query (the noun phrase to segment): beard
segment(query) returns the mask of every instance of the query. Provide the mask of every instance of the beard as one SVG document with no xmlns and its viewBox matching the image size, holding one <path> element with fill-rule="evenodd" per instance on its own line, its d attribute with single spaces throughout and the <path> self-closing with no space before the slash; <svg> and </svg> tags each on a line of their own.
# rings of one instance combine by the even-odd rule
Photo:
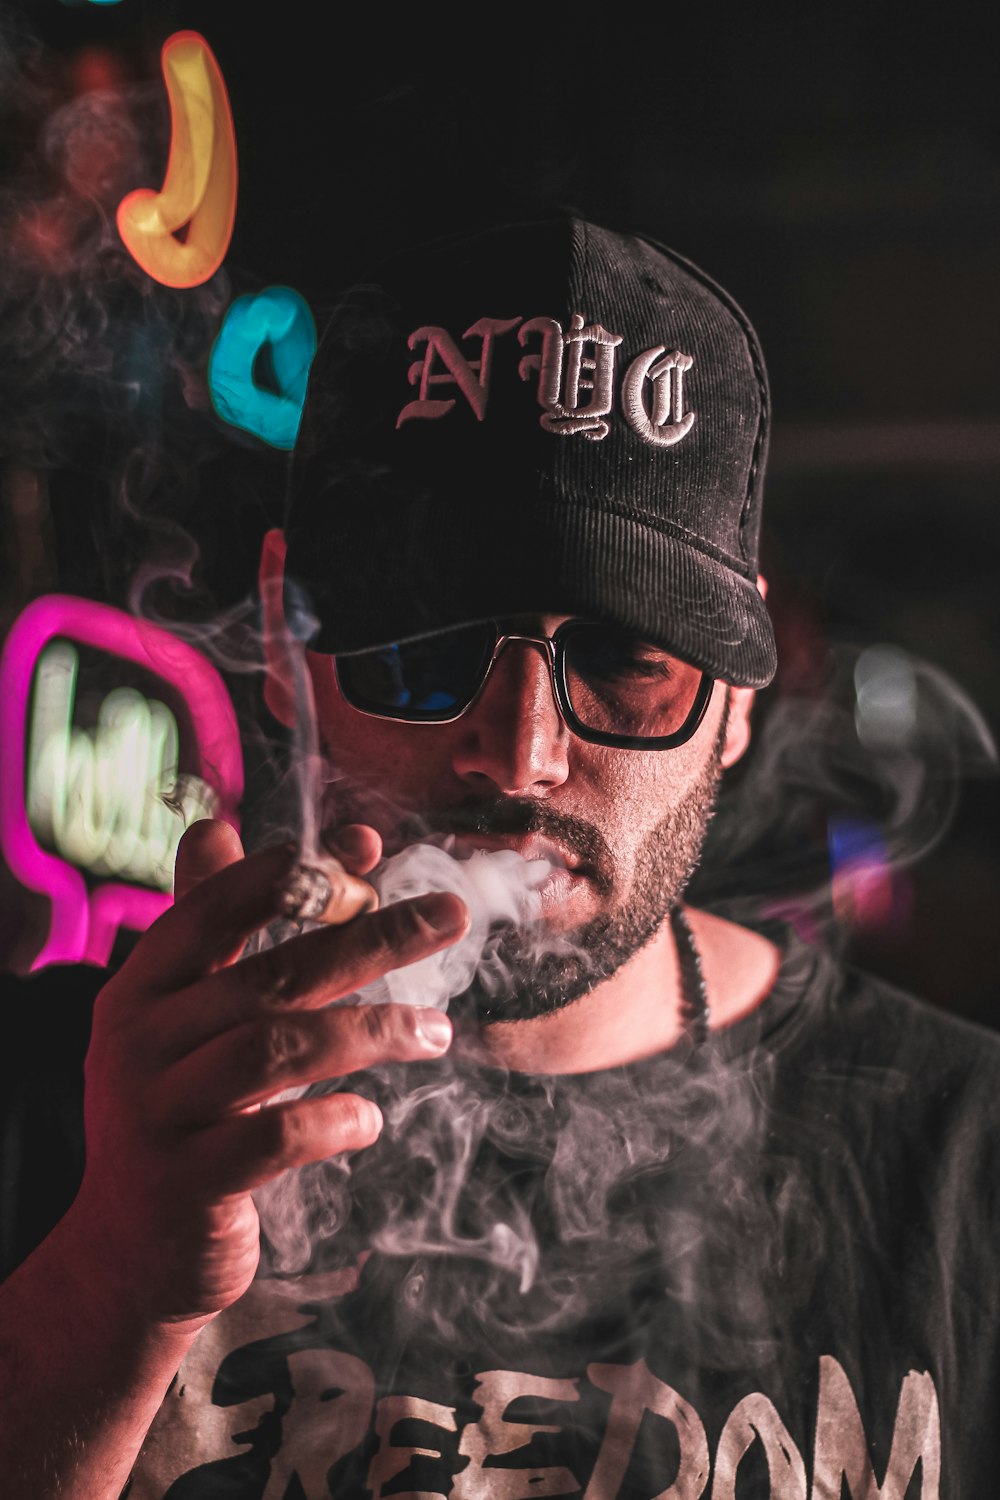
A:
<svg viewBox="0 0 1000 1500">
<path fill-rule="evenodd" d="M 614 908 L 565 933 L 536 933 L 508 927 L 492 940 L 470 989 L 453 1004 L 458 1015 L 471 1015 L 481 1022 L 528 1020 L 552 1014 L 585 995 L 616 972 L 652 940 L 683 893 L 696 868 L 717 798 L 718 774 L 702 776 L 690 798 L 660 821 L 644 839 L 637 854 L 633 882 L 627 898 Z"/>
<path fill-rule="evenodd" d="M 392 854 L 414 842 L 455 834 L 543 834 L 572 850 L 608 908 L 587 922 L 565 931 L 551 930 L 544 922 L 500 929 L 491 936 L 470 988 L 451 1002 L 452 1014 L 484 1023 L 534 1019 L 558 1012 L 609 978 L 652 940 L 682 896 L 699 863 L 707 832 L 716 808 L 729 712 L 729 692 L 714 745 L 692 790 L 654 826 L 639 845 L 628 890 L 614 899 L 623 884 L 610 845 L 595 824 L 554 810 L 541 799 L 506 796 L 406 815 L 385 836 L 385 853 Z M 340 781 L 332 792 L 337 821 L 381 822 L 382 801 L 368 789 Z"/>
<path fill-rule="evenodd" d="M 609 978 L 652 940 L 682 896 L 696 868 L 717 803 L 727 714 L 723 718 L 714 749 L 691 793 L 647 834 L 637 852 L 630 889 L 611 909 L 566 932 L 551 932 L 542 923 L 533 928 L 506 927 L 492 937 L 470 989 L 452 1003 L 454 1013 L 483 1023 L 534 1019 L 558 1012 Z M 596 829 L 575 819 L 550 814 L 543 804 L 533 803 L 518 814 L 523 805 L 508 800 L 492 819 L 485 809 L 479 815 L 479 831 L 552 834 L 591 858 L 594 884 L 606 898 L 612 896 L 618 884 L 608 846 Z"/>
</svg>

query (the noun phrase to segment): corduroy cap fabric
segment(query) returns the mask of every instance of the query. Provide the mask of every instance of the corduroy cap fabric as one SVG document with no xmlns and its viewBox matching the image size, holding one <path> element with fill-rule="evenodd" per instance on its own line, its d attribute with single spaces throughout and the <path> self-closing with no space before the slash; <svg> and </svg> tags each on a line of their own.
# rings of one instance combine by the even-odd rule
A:
<svg viewBox="0 0 1000 1500">
<path fill-rule="evenodd" d="M 736 685 L 764 686 L 775 673 L 775 639 L 756 581 L 769 404 L 765 367 L 752 326 L 733 300 L 693 264 L 653 241 L 568 217 L 513 225 L 424 247 L 388 263 L 340 301 L 324 332 L 313 366 L 292 467 L 286 519 L 286 599 L 316 616 L 315 650 L 348 653 L 490 617 L 531 612 L 610 619 Z"/>
</svg>

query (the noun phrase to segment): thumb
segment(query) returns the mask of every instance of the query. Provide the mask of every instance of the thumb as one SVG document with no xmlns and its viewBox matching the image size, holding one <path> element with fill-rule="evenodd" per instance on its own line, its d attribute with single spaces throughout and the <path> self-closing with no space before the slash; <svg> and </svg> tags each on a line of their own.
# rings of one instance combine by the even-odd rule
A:
<svg viewBox="0 0 1000 1500">
<path fill-rule="evenodd" d="M 239 835 L 229 823 L 221 820 L 204 818 L 196 821 L 185 831 L 179 842 L 175 861 L 174 882 L 174 898 L 178 901 L 203 880 L 229 865 L 237 862 L 245 856 Z"/>
</svg>

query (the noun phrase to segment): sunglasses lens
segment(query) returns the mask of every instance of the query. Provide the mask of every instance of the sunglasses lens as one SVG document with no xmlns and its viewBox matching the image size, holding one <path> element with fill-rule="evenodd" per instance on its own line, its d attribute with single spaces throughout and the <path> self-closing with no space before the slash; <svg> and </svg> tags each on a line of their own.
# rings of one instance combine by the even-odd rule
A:
<svg viewBox="0 0 1000 1500">
<path fill-rule="evenodd" d="M 432 721 L 452 718 L 465 708 L 478 690 L 497 637 L 490 623 L 459 628 L 416 640 L 337 658 L 337 675 L 344 696 L 355 706 L 369 712 L 410 721 Z"/>
<path fill-rule="evenodd" d="M 582 730 L 621 739 L 652 740 L 674 736 L 685 728 L 699 704 L 703 671 L 623 630 L 600 623 L 576 622 L 560 633 L 563 681 L 568 703 Z M 487 622 L 337 658 L 337 672 L 341 690 L 349 702 L 367 712 L 410 722 L 446 721 L 458 716 L 472 702 L 481 686 L 498 638 L 495 624 Z"/>
<path fill-rule="evenodd" d="M 651 739 L 674 735 L 684 727 L 695 708 L 703 678 L 702 670 L 624 631 L 600 624 L 580 623 L 567 632 L 564 641 L 564 665 L 566 692 L 573 711 L 584 728 L 604 734 Z"/>
</svg>

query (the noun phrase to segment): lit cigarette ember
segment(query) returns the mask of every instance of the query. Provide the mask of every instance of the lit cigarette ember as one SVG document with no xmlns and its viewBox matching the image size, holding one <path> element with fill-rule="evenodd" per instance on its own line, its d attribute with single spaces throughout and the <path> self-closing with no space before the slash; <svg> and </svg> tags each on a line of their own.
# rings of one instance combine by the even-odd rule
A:
<svg viewBox="0 0 1000 1500">
<path fill-rule="evenodd" d="M 351 875 L 337 861 L 331 860 L 323 866 L 300 863 L 294 869 L 286 882 L 281 901 L 281 909 L 284 917 L 299 923 L 312 922 L 342 923 L 361 913 L 374 910 L 378 905 L 378 895 L 369 884 Z"/>
</svg>

